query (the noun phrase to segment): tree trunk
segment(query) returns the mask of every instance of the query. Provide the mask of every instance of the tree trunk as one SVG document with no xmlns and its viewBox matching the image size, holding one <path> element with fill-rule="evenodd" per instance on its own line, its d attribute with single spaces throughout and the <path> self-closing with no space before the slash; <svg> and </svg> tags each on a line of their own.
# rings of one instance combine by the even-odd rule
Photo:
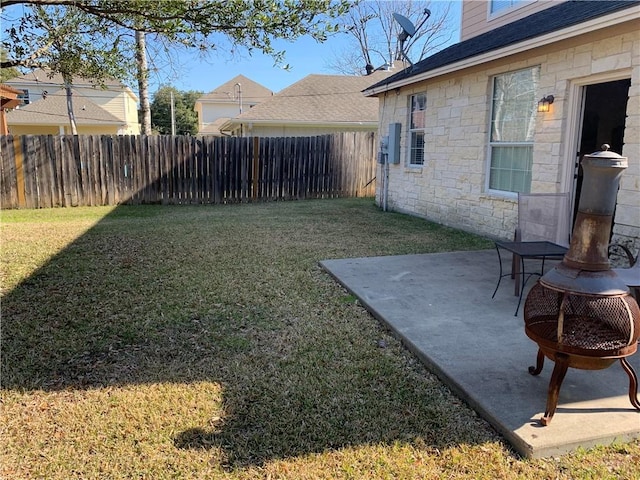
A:
<svg viewBox="0 0 640 480">
<path fill-rule="evenodd" d="M 65 76 L 63 76 L 66 94 L 66 101 L 67 109 L 71 130 L 72 135 L 78 135 L 77 126 L 73 109 L 72 92 L 70 79 Z"/>
<path fill-rule="evenodd" d="M 141 134 L 151 135 L 151 115 L 148 88 L 148 68 L 146 52 L 146 44 L 145 33 L 137 30 L 135 34 L 136 43 L 137 78 L 138 80 L 141 117 Z"/>
</svg>

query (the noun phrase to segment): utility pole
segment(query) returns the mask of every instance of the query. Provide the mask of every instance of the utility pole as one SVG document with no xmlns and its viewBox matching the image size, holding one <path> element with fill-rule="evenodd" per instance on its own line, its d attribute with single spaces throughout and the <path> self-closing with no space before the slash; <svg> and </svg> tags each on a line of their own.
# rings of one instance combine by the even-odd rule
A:
<svg viewBox="0 0 640 480">
<path fill-rule="evenodd" d="M 240 83 L 236 83 L 233 87 L 237 87 L 238 93 L 239 113 L 241 116 L 242 112 L 242 88 Z M 240 137 L 244 136 L 243 135 L 243 126 L 241 122 L 240 124 Z"/>
<path fill-rule="evenodd" d="M 237 87 L 238 93 L 239 113 L 240 114 L 242 114 L 242 91 L 241 84 L 236 82 L 235 87 Z"/>
</svg>

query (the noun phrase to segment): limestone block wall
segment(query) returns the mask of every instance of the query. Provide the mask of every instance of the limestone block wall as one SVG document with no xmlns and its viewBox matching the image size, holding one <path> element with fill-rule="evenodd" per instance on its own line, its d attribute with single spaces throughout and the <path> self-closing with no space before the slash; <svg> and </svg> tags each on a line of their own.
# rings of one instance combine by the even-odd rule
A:
<svg viewBox="0 0 640 480">
<path fill-rule="evenodd" d="M 380 94 L 379 99 L 379 131 L 381 137 L 387 135 L 390 122 L 402 123 L 400 164 L 378 167 L 377 200 L 380 205 L 386 200 L 387 209 L 409 213 L 440 223 L 494 238 L 512 238 L 517 220 L 517 195 L 489 191 L 487 183 L 488 167 L 488 146 L 492 76 L 536 65 L 540 65 L 540 81 L 536 99 L 549 94 L 556 96 L 551 111 L 537 116 L 533 151 L 532 192 L 544 193 L 573 191 L 573 164 L 575 160 L 581 86 L 631 77 L 623 154 L 628 157 L 629 165 L 623 176 L 616 210 L 614 234 L 636 249 L 640 249 L 640 33 L 631 29 L 622 32 L 619 28 L 593 35 L 579 37 L 517 55 Z M 409 167 L 407 161 L 408 119 L 410 94 L 427 93 L 427 111 L 425 135 L 425 164 L 421 167 Z M 385 169 L 388 168 L 388 181 L 385 186 Z"/>
<path fill-rule="evenodd" d="M 621 179 L 620 189 L 618 193 L 614 224 L 614 237 L 630 246 L 636 255 L 640 250 L 640 58 L 640 42 L 637 37 L 634 41 L 626 43 L 623 47 L 635 52 L 632 57 L 633 64 L 631 85 L 629 91 L 629 98 L 627 106 L 627 115 L 625 127 L 625 143 L 622 154 L 628 158 L 628 167 Z"/>
</svg>

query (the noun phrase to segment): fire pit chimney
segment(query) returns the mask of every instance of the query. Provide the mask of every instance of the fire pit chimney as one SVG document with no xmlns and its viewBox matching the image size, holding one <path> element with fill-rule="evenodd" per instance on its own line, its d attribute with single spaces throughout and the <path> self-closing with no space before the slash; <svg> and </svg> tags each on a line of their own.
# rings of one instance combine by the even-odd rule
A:
<svg viewBox="0 0 640 480">
<path fill-rule="evenodd" d="M 609 150 L 609 146 L 604 144 L 601 151 L 585 156 L 582 162 L 584 174 L 582 191 L 570 246 L 561 263 L 538 280 L 526 297 L 524 314 L 525 332 L 539 347 L 536 367 L 528 368 L 531 375 L 538 375 L 542 370 L 545 356 L 555 362 L 548 393 L 546 410 L 541 422 L 547 426 L 555 412 L 561 384 L 569 367 L 590 370 L 605 369 L 618 359 L 630 378 L 629 397 L 632 405 L 640 411 L 640 403 L 637 397 L 637 376 L 626 358 L 636 352 L 640 328 L 640 308 L 627 287 L 611 269 L 608 257 L 609 237 L 620 179 L 627 166 L 627 159 Z"/>
</svg>

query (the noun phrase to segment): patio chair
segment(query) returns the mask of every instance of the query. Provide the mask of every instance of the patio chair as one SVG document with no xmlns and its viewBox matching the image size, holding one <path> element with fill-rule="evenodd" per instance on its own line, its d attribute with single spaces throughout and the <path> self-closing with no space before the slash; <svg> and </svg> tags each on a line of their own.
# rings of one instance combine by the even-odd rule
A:
<svg viewBox="0 0 640 480">
<path fill-rule="evenodd" d="M 569 243 L 569 194 L 565 193 L 555 194 L 524 194 L 518 193 L 518 223 L 515 233 L 513 242 L 497 241 L 495 243 L 500 265 L 500 274 L 492 298 L 496 295 L 502 277 L 510 275 L 515 281 L 514 295 L 519 296 L 519 301 L 515 312 L 517 316 L 527 280 L 533 275 L 543 276 L 546 258 L 561 259 L 568 249 Z M 503 275 L 503 270 L 500 249 L 506 250 L 512 253 L 512 259 L 511 272 Z M 542 261 L 540 271 L 526 271 L 524 259 Z"/>
<path fill-rule="evenodd" d="M 569 201 L 569 193 L 518 193 L 518 221 L 514 236 L 514 242 L 547 242 L 564 247 L 569 247 L 570 228 L 569 223 L 570 214 Z M 543 275 L 546 257 L 559 258 L 558 255 L 547 255 L 532 258 L 542 261 L 539 273 L 530 273 L 528 278 L 525 274 L 523 259 L 514 253 L 512 260 L 511 278 L 515 280 L 514 293 L 521 297 L 527 280 L 532 274 Z M 522 273 L 522 286 L 521 282 L 520 273 Z"/>
<path fill-rule="evenodd" d="M 515 241 L 548 241 L 565 247 L 569 246 L 570 227 L 569 222 L 569 193 L 563 193 L 552 194 L 534 193 L 524 194 L 518 193 L 518 223 L 515 235 Z"/>
<path fill-rule="evenodd" d="M 518 193 L 518 224 L 514 236 L 516 242 L 548 241 L 564 247 L 568 247 L 570 234 L 569 219 L 569 193 Z M 519 289 L 518 275 L 514 275 L 518 267 L 518 258 L 514 254 L 512 262 L 512 278 L 515 277 L 516 281 L 515 290 Z M 545 257 L 539 257 L 542 261 L 541 274 L 544 274 L 544 263 Z"/>
<path fill-rule="evenodd" d="M 621 267 L 614 268 L 612 269 L 617 275 L 626 284 L 637 301 L 640 301 L 640 264 L 638 255 L 634 256 L 626 245 L 614 243 L 609 246 L 609 254 L 610 258 L 615 256 L 623 258 L 630 265 L 627 268 Z"/>
</svg>

